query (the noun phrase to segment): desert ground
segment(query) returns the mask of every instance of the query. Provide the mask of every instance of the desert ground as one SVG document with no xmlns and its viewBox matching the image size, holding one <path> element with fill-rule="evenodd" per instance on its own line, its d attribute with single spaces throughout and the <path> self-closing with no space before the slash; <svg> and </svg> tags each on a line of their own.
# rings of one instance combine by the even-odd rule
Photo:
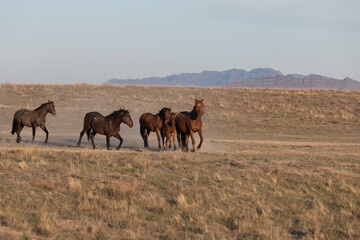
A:
<svg viewBox="0 0 360 240">
<path fill-rule="evenodd" d="M 360 91 L 250 89 L 232 88 L 228 89 L 214 88 L 93 85 L 37 85 L 1 84 L 0 89 L 0 239 L 244 239 L 360 239 Z M 139 130 L 139 116 L 145 112 L 157 113 L 162 107 L 171 107 L 174 112 L 191 111 L 195 98 L 204 99 L 205 113 L 202 117 L 204 140 L 202 149 L 196 153 L 158 150 L 155 132 L 150 134 L 149 149 L 144 149 Z M 106 150 L 104 136 L 96 135 L 95 140 L 98 149 L 94 150 L 84 136 L 81 148 L 76 146 L 83 123 L 83 117 L 87 112 L 96 111 L 106 115 L 121 107 L 128 109 L 135 125 L 132 129 L 122 123 L 120 134 L 124 139 L 123 148 L 117 151 L 118 139 L 111 138 L 111 150 Z M 45 134 L 39 127 L 34 143 L 31 139 L 31 129 L 25 127 L 21 134 L 23 142 L 17 145 L 15 135 L 10 134 L 14 111 L 22 108 L 34 109 L 49 100 L 54 100 L 57 116 L 48 115 L 46 125 L 49 132 L 49 142 L 44 144 Z"/>
</svg>

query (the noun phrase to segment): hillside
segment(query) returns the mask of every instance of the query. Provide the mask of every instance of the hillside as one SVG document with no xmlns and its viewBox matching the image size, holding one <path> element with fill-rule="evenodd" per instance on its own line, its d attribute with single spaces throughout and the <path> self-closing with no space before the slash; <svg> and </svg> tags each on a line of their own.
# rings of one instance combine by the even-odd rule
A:
<svg viewBox="0 0 360 240">
<path fill-rule="evenodd" d="M 120 79 L 112 79 L 106 82 L 108 84 L 115 84 L 126 85 L 130 84 L 143 85 L 168 85 L 191 86 L 199 86 L 203 87 L 216 85 L 225 84 L 238 80 L 258 77 L 263 76 L 275 75 L 282 74 L 278 71 L 274 70 L 270 68 L 257 68 L 250 71 L 246 71 L 241 69 L 234 69 L 220 72 L 216 71 L 205 71 L 201 73 L 187 73 L 175 74 L 170 76 L 164 77 L 153 77 L 138 79 L 128 79 L 124 80 Z"/>
<path fill-rule="evenodd" d="M 360 90 L 360 82 L 354 80 L 349 78 L 346 78 L 342 80 L 335 79 L 317 75 L 301 76 L 291 75 L 276 75 L 274 76 L 263 76 L 249 79 L 239 80 L 229 83 L 220 85 L 223 87 L 235 87 L 258 88 L 270 88 L 293 89 L 326 89 L 349 90 Z"/>
<path fill-rule="evenodd" d="M 70 239 L 112 240 L 119 239 L 353 239 L 360 239 L 360 91 L 217 88 L 148 86 L 86 85 L 37 85 L 1 84 L 0 92 L 0 240 L 25 239 Z M 158 151 L 155 134 L 151 133 L 149 139 L 150 150 L 145 150 L 139 132 L 139 116 L 145 112 L 155 113 L 164 106 L 171 107 L 173 111 L 191 110 L 195 98 L 204 98 L 205 113 L 202 117 L 204 139 L 203 148 L 198 152 Z M 120 107 L 128 108 L 134 123 L 133 129 L 122 124 L 120 133 L 124 140 L 123 149 L 116 151 L 118 140 L 111 137 L 111 151 L 105 150 L 105 136 L 96 135 L 95 140 L 98 150 L 93 150 L 85 138 L 81 147 L 75 147 L 81 130 L 85 113 L 96 110 L 105 115 Z M 50 134 L 48 144 L 43 143 L 46 134 L 38 128 L 35 142 L 31 142 L 31 128 L 24 128 L 21 134 L 23 142 L 17 145 L 14 135 L 10 135 L 13 113 L 20 108 L 34 109 L 50 99 L 54 101 L 57 113 L 56 117 L 48 114 L 46 126 Z"/>
<path fill-rule="evenodd" d="M 111 79 L 104 84 L 135 85 L 160 85 L 197 86 L 204 87 L 211 86 L 218 86 L 226 88 L 231 87 L 258 88 L 300 89 L 325 89 L 348 90 L 360 90 L 360 82 L 347 78 L 341 80 L 318 75 L 312 74 L 306 76 L 298 74 L 294 74 L 284 75 L 279 71 L 269 68 L 257 68 L 250 71 L 239 69 L 234 69 L 220 72 L 216 71 L 205 71 L 201 73 L 186 73 L 176 74 L 165 77 L 153 77 L 138 79 Z"/>
</svg>

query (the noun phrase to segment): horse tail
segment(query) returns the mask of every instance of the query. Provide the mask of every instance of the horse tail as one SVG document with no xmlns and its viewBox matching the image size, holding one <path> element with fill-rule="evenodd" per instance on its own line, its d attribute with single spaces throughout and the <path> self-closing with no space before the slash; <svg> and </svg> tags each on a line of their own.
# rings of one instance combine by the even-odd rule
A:
<svg viewBox="0 0 360 240">
<path fill-rule="evenodd" d="M 87 130 L 86 131 L 88 141 L 90 141 L 91 132 L 92 128 L 91 130 L 91 124 L 93 120 L 94 117 L 93 116 L 94 113 L 87 113 L 84 118 L 84 129 L 83 131 Z"/>
<path fill-rule="evenodd" d="M 11 135 L 12 134 L 13 136 L 16 131 L 17 123 L 15 119 L 15 115 L 14 117 L 12 127 Z"/>
</svg>

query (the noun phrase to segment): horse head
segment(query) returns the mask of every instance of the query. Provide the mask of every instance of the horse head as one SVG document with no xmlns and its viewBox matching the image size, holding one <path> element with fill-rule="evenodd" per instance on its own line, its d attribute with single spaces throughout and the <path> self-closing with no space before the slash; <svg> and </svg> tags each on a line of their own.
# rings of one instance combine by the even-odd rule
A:
<svg viewBox="0 0 360 240">
<path fill-rule="evenodd" d="M 199 100 L 197 98 L 195 99 L 195 103 L 194 107 L 199 116 L 203 115 L 204 112 L 203 109 L 204 108 L 203 99 Z"/>
<path fill-rule="evenodd" d="M 47 104 L 47 111 L 50 113 L 54 116 L 56 115 L 56 112 L 54 102 L 49 100 Z"/>
<path fill-rule="evenodd" d="M 169 126 L 174 126 L 175 124 L 176 114 L 178 113 L 174 112 L 176 113 L 172 112 L 171 111 L 170 117 L 170 121 L 168 123 Z"/>
<path fill-rule="evenodd" d="M 166 124 L 170 121 L 171 109 L 172 108 L 169 108 L 163 107 L 160 111 L 159 113 L 160 117 L 162 120 L 164 124 Z"/>
<path fill-rule="evenodd" d="M 122 111 L 123 115 L 122 118 L 122 122 L 127 125 L 131 128 L 133 127 L 133 122 L 128 110 L 123 109 L 119 110 Z"/>
</svg>

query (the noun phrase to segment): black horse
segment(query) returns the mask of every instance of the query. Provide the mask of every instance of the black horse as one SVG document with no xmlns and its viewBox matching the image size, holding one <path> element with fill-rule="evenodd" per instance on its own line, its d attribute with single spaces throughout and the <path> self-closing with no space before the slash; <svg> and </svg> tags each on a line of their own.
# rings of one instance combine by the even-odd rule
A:
<svg viewBox="0 0 360 240">
<path fill-rule="evenodd" d="M 133 127 L 133 122 L 131 118 L 128 110 L 121 109 L 114 112 L 105 117 L 97 112 L 90 112 L 85 115 L 84 120 L 84 127 L 80 134 L 79 140 L 77 144 L 78 148 L 80 146 L 83 135 L 87 133 L 88 140 L 91 140 L 94 150 L 96 147 L 94 142 L 94 138 L 97 132 L 102 135 L 106 135 L 106 144 L 108 151 L 110 148 L 110 138 L 111 136 L 115 137 L 120 140 L 120 144 L 118 145 L 117 150 L 120 149 L 123 142 L 123 138 L 119 134 L 120 129 L 120 125 L 122 122 L 129 126 L 130 128 Z"/>
<path fill-rule="evenodd" d="M 23 140 L 20 136 L 20 132 L 21 132 L 24 126 L 31 127 L 32 127 L 32 133 L 33 137 L 32 140 L 34 141 L 36 131 L 36 127 L 40 127 L 46 134 L 45 144 L 46 143 L 48 142 L 48 135 L 49 135 L 48 131 L 45 126 L 46 118 L 46 114 L 50 113 L 54 116 L 56 115 L 56 111 L 55 109 L 54 102 L 49 100 L 48 102 L 43 104 L 39 107 L 33 110 L 33 111 L 25 109 L 21 109 L 15 112 L 13 120 L 12 130 L 11 132 L 12 134 L 16 133 L 17 135 L 17 143 L 21 143 L 19 142 Z"/>
</svg>

